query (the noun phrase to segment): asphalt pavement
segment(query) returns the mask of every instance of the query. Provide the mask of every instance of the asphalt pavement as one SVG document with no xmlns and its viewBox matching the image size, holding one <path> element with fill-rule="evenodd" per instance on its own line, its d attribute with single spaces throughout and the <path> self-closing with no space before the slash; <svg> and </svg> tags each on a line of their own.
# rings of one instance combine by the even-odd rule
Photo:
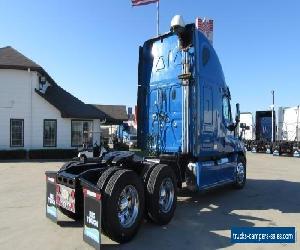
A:
<svg viewBox="0 0 300 250">
<path fill-rule="evenodd" d="M 185 190 L 180 191 L 175 215 L 171 223 L 165 226 L 158 226 L 145 221 L 141 227 L 139 232 L 131 242 L 121 245 L 117 244 L 106 237 L 102 235 L 102 249 L 128 249 L 132 250 L 151 249 L 189 250 L 202 249 L 300 249 L 300 243 L 292 244 L 231 244 L 230 229 L 234 227 L 271 226 L 294 226 L 300 229 L 300 159 L 285 157 L 274 157 L 270 155 L 247 153 L 247 168 L 248 175 L 246 187 L 242 190 L 234 190 L 230 186 L 219 188 L 210 192 L 193 194 Z M 60 214 L 60 222 L 57 226 L 45 218 L 45 178 L 44 171 L 49 170 L 58 170 L 63 162 L 8 162 L 0 164 L 0 249 L 93 249 L 82 241 L 82 223 L 74 222 Z"/>
</svg>

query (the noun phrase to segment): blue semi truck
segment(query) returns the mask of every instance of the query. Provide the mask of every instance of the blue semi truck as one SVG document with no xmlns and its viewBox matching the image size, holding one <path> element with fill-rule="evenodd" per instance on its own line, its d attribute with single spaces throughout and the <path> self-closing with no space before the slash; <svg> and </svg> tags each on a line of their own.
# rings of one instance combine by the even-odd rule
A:
<svg viewBox="0 0 300 250">
<path fill-rule="evenodd" d="M 85 162 L 75 161 L 66 163 L 58 172 L 46 172 L 47 186 L 46 216 L 57 222 L 58 216 L 57 210 L 74 219 L 84 219 L 83 239 L 98 249 L 101 242 L 101 232 L 118 242 L 125 242 L 134 238 L 144 217 L 160 226 L 169 223 L 174 214 L 177 200 L 177 191 L 185 183 L 189 190 L 204 190 L 227 184 L 233 185 L 237 189 L 243 188 L 246 181 L 246 158 L 244 146 L 237 134 L 239 121 L 239 104 L 236 105 L 236 116 L 233 120 L 230 101 L 231 97 L 229 89 L 225 82 L 221 65 L 214 49 L 206 37 L 192 24 L 185 25 L 180 16 L 174 16 L 170 32 L 146 41 L 139 49 L 137 118 L 138 122 L 138 146 L 144 151 L 148 152 L 150 156 L 142 157 L 130 151 L 112 152 L 106 153 L 95 162 Z"/>
</svg>

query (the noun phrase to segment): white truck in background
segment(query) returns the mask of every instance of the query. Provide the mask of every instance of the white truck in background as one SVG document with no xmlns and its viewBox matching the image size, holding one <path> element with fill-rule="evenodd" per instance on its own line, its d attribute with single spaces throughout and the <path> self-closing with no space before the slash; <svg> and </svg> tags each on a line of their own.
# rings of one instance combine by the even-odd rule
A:
<svg viewBox="0 0 300 250">
<path fill-rule="evenodd" d="M 251 112 L 241 112 L 240 115 L 240 120 L 239 135 L 241 135 L 241 137 L 245 144 L 246 149 L 249 151 L 251 150 L 251 144 L 254 139 L 254 125 L 253 116 Z"/>
<path fill-rule="evenodd" d="M 300 146 L 299 141 L 300 143 L 300 107 L 299 105 L 295 107 L 279 107 L 278 112 L 278 118 L 277 139 L 273 154 L 275 155 L 279 155 L 283 154 L 292 155 L 299 157 Z"/>
<path fill-rule="evenodd" d="M 278 111 L 278 132 L 277 136 L 278 136 L 277 140 L 292 141 L 299 141 L 300 133 L 300 106 L 295 106 L 297 107 L 280 107 Z"/>
</svg>

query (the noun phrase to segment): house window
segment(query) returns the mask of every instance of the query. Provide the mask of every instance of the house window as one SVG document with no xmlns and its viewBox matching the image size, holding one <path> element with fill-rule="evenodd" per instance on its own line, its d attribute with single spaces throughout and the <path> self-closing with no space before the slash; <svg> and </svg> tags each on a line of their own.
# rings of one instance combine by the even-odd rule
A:
<svg viewBox="0 0 300 250">
<path fill-rule="evenodd" d="M 24 120 L 22 119 L 11 119 L 10 122 L 10 146 L 13 147 L 24 147 Z"/>
<path fill-rule="evenodd" d="M 55 120 L 45 119 L 44 122 L 43 142 L 43 146 L 46 147 L 56 147 L 57 141 L 57 121 Z"/>
<path fill-rule="evenodd" d="M 82 146 L 83 144 L 92 145 L 93 143 L 93 135 L 92 133 L 93 121 L 92 121 L 72 120 L 71 125 L 71 143 L 72 147 Z"/>
</svg>

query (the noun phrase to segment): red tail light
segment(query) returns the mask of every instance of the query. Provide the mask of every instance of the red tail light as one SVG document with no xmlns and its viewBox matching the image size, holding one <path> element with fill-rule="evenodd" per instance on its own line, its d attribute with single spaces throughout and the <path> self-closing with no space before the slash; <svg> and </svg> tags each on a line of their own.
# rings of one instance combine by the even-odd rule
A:
<svg viewBox="0 0 300 250">
<path fill-rule="evenodd" d="M 75 197 L 75 192 L 76 191 L 72 190 L 71 195 L 72 199 L 76 198 Z"/>
<path fill-rule="evenodd" d="M 60 186 L 58 185 L 56 185 L 56 193 L 60 193 Z"/>
<path fill-rule="evenodd" d="M 96 199 L 99 200 L 101 199 L 101 194 L 96 193 Z"/>
</svg>

